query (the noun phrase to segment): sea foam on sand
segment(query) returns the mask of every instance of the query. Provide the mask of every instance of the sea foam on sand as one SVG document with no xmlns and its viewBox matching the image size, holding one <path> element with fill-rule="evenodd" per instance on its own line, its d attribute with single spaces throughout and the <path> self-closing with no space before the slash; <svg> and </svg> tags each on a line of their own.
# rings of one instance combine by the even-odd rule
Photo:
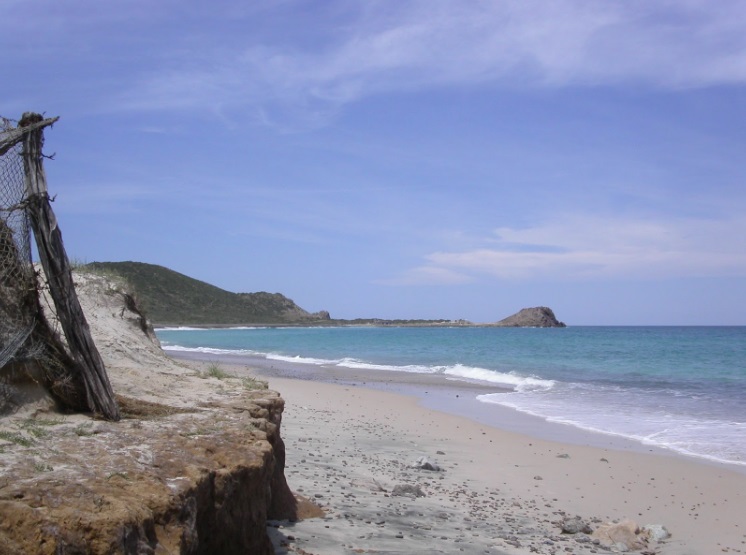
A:
<svg viewBox="0 0 746 555">
<path fill-rule="evenodd" d="M 559 523 L 576 515 L 596 529 L 605 523 L 632 520 L 639 525 L 664 525 L 673 537 L 646 547 L 652 554 L 685 554 L 746 553 L 746 473 L 723 465 L 710 464 L 674 455 L 556 442 L 510 432 L 422 406 L 415 397 L 363 387 L 362 381 L 337 384 L 267 375 L 271 388 L 280 391 L 287 402 L 281 430 L 287 447 L 286 475 L 291 489 L 317 502 L 326 510 L 326 517 L 293 523 L 276 523 L 272 533 L 280 553 L 309 553 L 320 554 L 376 552 L 393 553 L 601 553 L 592 536 L 562 533 Z M 428 471 L 411 466 L 423 456 L 434 462 L 443 471 Z M 430 375 L 425 388 L 438 388 Z M 235 366 L 231 372 L 249 372 L 246 367 Z M 444 376 L 441 386 L 453 387 Z M 410 495 L 397 495 L 393 492 L 409 491 Z"/>
</svg>

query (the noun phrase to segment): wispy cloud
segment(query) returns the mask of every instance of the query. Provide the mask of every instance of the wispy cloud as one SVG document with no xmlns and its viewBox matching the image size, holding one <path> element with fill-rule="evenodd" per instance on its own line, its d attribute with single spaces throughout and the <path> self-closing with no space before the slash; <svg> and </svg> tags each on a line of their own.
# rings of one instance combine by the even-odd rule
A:
<svg viewBox="0 0 746 555">
<path fill-rule="evenodd" d="M 465 2 L 425 1 L 401 3 L 375 2 L 353 14 L 313 50 L 287 40 L 274 42 L 245 39 L 241 48 L 219 49 L 201 42 L 183 50 L 182 57 L 170 58 L 167 66 L 149 67 L 119 102 L 131 108 L 215 108 L 240 107 L 253 110 L 256 117 L 271 123 L 284 117 L 322 120 L 341 106 L 377 93 L 447 86 L 501 85 L 543 87 L 635 83 L 664 88 L 698 87 L 746 83 L 746 9 L 740 1 L 722 0 L 591 2 L 580 0 L 518 0 L 498 2 Z"/>
<path fill-rule="evenodd" d="M 746 233 L 746 222 L 739 218 L 717 220 L 689 219 L 659 221 L 580 216 L 571 217 L 527 229 L 501 228 L 485 240 L 485 247 L 470 250 L 434 252 L 424 257 L 424 264 L 405 272 L 401 277 L 387 282 L 393 284 L 431 283 L 433 277 L 445 276 L 441 283 L 453 283 L 452 276 L 460 276 L 462 281 L 493 279 L 562 279 L 633 278 L 648 279 L 689 277 L 746 276 L 746 249 L 741 239 Z"/>
<path fill-rule="evenodd" d="M 91 110 L 209 110 L 215 113 L 238 111 L 272 127 L 323 124 L 343 106 L 376 94 L 446 87 L 551 87 L 640 84 L 660 88 L 704 87 L 746 83 L 746 8 L 740 0 L 629 0 L 622 2 L 575 0 L 518 0 L 486 1 L 415 0 L 397 3 L 378 1 L 359 3 L 331 0 L 321 9 L 310 9 L 306 0 L 243 4 L 227 1 L 210 3 L 209 7 L 193 0 L 152 2 L 124 0 L 101 10 L 94 0 L 71 0 L 62 8 L 50 0 L 12 1 L 0 4 L 0 18 L 12 22 L 0 38 L 0 43 L 13 51 L 15 59 L 31 63 L 54 61 L 64 75 L 75 75 L 80 87 L 65 85 L 71 95 L 80 95 L 92 86 L 101 87 L 102 106 L 86 106 Z M 103 82 L 92 79 L 104 63 L 111 74 Z"/>
<path fill-rule="evenodd" d="M 401 286 L 412 285 L 420 286 L 423 285 L 455 285 L 468 283 L 476 280 L 468 273 L 458 271 L 442 266 L 428 265 L 412 269 L 395 278 L 374 280 L 374 283 L 385 285 Z"/>
<path fill-rule="evenodd" d="M 107 214 L 123 214 L 142 211 L 146 204 L 166 197 L 166 194 L 153 187 L 133 182 L 88 182 L 66 189 L 64 194 L 57 201 L 67 213 L 76 215 Z"/>
</svg>

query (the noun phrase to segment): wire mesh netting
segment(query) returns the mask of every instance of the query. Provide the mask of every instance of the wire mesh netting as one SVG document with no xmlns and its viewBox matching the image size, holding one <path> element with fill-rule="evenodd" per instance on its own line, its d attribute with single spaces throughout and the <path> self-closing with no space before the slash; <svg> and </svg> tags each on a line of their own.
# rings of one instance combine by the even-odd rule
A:
<svg viewBox="0 0 746 555">
<path fill-rule="evenodd" d="M 0 368 L 4 367 L 15 355 L 33 328 L 33 322 L 29 317 L 25 302 L 30 293 L 29 289 L 33 287 L 33 269 L 31 255 L 29 222 L 23 204 L 25 190 L 23 160 L 21 155 L 22 143 L 15 143 L 0 158 L 0 317 Z M 13 128 L 11 120 L 3 118 L 0 121 L 0 138 Z"/>
<path fill-rule="evenodd" d="M 47 118 L 33 112 L 25 112 L 15 128 L 13 120 L 0 117 L 0 414 L 12 411 L 42 390 L 51 396 L 61 407 L 72 410 L 89 410 L 111 420 L 118 420 L 120 415 L 102 359 L 95 346 L 76 293 L 71 271 L 56 218 L 51 207 L 43 164 L 43 129 L 60 118 Z M 66 342 L 51 325 L 41 305 L 39 284 L 31 256 L 31 228 L 34 234 L 41 264 L 44 269 L 45 288 L 53 300 L 54 309 L 49 313 L 64 331 Z"/>
<path fill-rule="evenodd" d="M 18 134 L 13 120 L 0 117 L 0 414 L 12 411 L 23 402 L 27 388 L 20 385 L 25 381 L 46 382 L 55 377 L 57 382 L 64 377 L 65 371 L 61 359 L 65 357 L 56 346 L 51 345 L 43 325 L 40 329 L 41 317 L 35 271 L 32 261 L 30 224 L 25 205 L 26 191 L 22 136 Z"/>
<path fill-rule="evenodd" d="M 29 339 L 35 324 L 31 296 L 36 294 L 31 254 L 29 222 L 23 206 L 25 186 L 22 153 L 22 141 L 4 146 L 5 151 L 0 157 L 0 413 L 5 412 L 14 404 L 15 390 L 10 383 L 29 355 Z M 14 126 L 11 120 L 0 118 L 0 139 L 7 137 Z"/>
<path fill-rule="evenodd" d="M 28 219 L 23 206 L 25 190 L 23 162 L 21 154 L 23 144 L 19 142 L 9 148 L 9 149 L 0 159 L 0 218 L 5 226 L 10 230 L 19 261 L 24 263 L 25 270 L 30 272 L 31 266 L 30 231 Z M 13 128 L 12 121 L 5 118 L 0 118 L 0 137 Z M 2 261 L 6 260 L 5 250 L 11 248 L 0 242 L 3 254 Z M 6 269 L 4 264 L 0 270 L 4 277 Z"/>
</svg>

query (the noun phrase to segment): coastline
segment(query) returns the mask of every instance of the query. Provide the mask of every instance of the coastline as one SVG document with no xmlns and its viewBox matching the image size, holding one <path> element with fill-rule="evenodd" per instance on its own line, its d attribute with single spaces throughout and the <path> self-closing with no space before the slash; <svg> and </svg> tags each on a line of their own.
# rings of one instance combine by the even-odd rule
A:
<svg viewBox="0 0 746 555">
<path fill-rule="evenodd" d="M 655 454 L 665 457 L 677 457 L 700 464 L 722 468 L 746 475 L 746 465 L 719 461 L 700 456 L 682 453 L 668 448 L 646 444 L 627 437 L 588 430 L 563 423 L 554 422 L 501 405 L 479 401 L 477 395 L 511 391 L 499 385 L 436 374 L 353 368 L 330 365 L 303 364 L 269 359 L 261 356 L 207 353 L 167 350 L 165 354 L 176 359 L 195 362 L 218 362 L 233 367 L 249 367 L 266 379 L 279 378 L 343 385 L 352 385 L 415 397 L 422 406 L 432 410 L 466 418 L 484 425 L 535 438 L 576 445 L 582 445 L 613 450 Z"/>
<path fill-rule="evenodd" d="M 257 364 L 252 359 L 168 352 L 172 356 L 197 363 L 220 362 L 236 373 L 259 375 L 288 402 L 282 426 L 288 455 L 287 479 L 292 489 L 315 500 L 328 510 L 327 517 L 291 524 L 276 523 L 275 534 L 279 553 L 405 552 L 410 553 L 591 553 L 602 548 L 580 541 L 581 537 L 562 533 L 556 524 L 568 515 L 578 515 L 595 523 L 633 519 L 638 525 L 663 524 L 673 536 L 652 549 L 661 554 L 746 553 L 746 527 L 740 522 L 746 511 L 746 473 L 738 466 L 718 464 L 602 434 L 594 434 L 476 401 L 476 395 L 496 387 L 445 379 L 441 376 L 310 367 L 296 368 L 273 361 Z M 422 487 L 424 498 L 390 497 L 397 480 Z M 422 455 L 436 461 L 447 470 L 437 474 L 410 469 L 408 465 Z M 484 405 L 493 410 L 489 422 L 483 421 Z M 496 422 L 494 408 L 501 414 Z"/>
</svg>

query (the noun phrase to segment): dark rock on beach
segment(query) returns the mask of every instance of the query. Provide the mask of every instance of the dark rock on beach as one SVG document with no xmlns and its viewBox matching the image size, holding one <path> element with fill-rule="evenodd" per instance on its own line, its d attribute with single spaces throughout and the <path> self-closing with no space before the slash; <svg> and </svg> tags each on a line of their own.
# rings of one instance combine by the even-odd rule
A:
<svg viewBox="0 0 746 555">
<path fill-rule="evenodd" d="M 564 518 L 560 525 L 563 533 L 568 534 L 579 534 L 577 533 L 591 534 L 593 531 L 590 525 L 578 516 L 573 517 L 568 517 Z"/>
</svg>

